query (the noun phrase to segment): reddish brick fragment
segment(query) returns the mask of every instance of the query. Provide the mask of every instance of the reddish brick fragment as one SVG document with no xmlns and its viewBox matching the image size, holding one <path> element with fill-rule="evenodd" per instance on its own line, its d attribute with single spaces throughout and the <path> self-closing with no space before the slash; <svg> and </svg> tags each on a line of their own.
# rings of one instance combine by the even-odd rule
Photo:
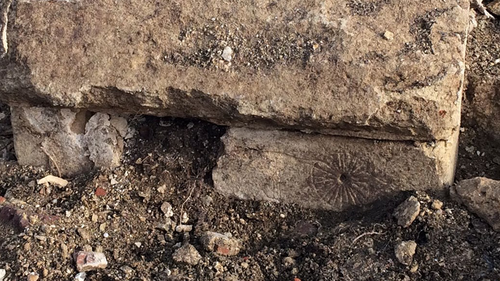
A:
<svg viewBox="0 0 500 281">
<path fill-rule="evenodd" d="M 105 189 L 98 187 L 95 192 L 95 195 L 101 197 L 106 195 L 107 193 L 107 191 Z"/>
</svg>

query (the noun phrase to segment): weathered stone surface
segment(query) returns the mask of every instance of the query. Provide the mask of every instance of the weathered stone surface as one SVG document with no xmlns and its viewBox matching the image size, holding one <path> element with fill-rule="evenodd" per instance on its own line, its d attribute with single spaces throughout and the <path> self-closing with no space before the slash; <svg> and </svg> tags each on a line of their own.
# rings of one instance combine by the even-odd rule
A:
<svg viewBox="0 0 500 281">
<path fill-rule="evenodd" d="M 107 268 L 108 263 L 104 253 L 96 252 L 91 252 L 79 251 L 74 254 L 74 260 L 75 258 L 76 265 L 78 272 L 84 272 Z"/>
<path fill-rule="evenodd" d="M 73 175 L 89 171 L 93 166 L 102 167 L 113 167 L 118 165 L 123 148 L 123 138 L 128 124 L 124 118 L 101 113 L 93 114 L 87 110 L 33 107 L 29 108 L 19 107 L 13 107 L 11 116 L 16 154 L 18 161 L 21 165 L 46 166 L 51 166 L 62 175 Z"/>
<path fill-rule="evenodd" d="M 485 77 L 480 79 L 481 78 L 472 79 L 468 87 L 469 98 L 472 100 L 470 109 L 474 120 L 481 129 L 481 131 L 492 137 L 496 140 L 500 141 L 500 103 L 498 102 L 500 99 L 500 78 Z"/>
<path fill-rule="evenodd" d="M 500 181 L 479 177 L 461 181 L 451 189 L 451 194 L 453 198 L 462 203 L 471 211 L 488 222 L 496 231 L 500 231 Z"/>
<path fill-rule="evenodd" d="M 405 227 L 405 228 L 410 226 L 420 213 L 420 203 L 416 197 L 412 196 L 411 196 L 397 207 L 394 213 L 394 216 L 397 220 L 398 225 Z"/>
<path fill-rule="evenodd" d="M 134 0 L 128 1 L 97 0 L 93 1 L 35 1 L 21 0 L 2 12 L 9 12 L 6 36 L 1 41 L 9 50 L 0 62 L 0 99 L 16 105 L 52 106 L 118 110 L 123 112 L 203 118 L 221 124 L 261 127 L 269 125 L 341 135 L 394 140 L 450 140 L 459 125 L 461 93 L 468 21 L 468 1 L 403 0 L 399 1 L 298 1 L 205 1 L 203 5 L 193 0 L 183 2 Z"/>
<path fill-rule="evenodd" d="M 31 108 L 13 107 L 11 110 L 11 119 L 14 135 L 14 141 L 16 154 L 19 164 L 23 165 L 44 166 L 50 166 L 54 168 L 54 171 L 59 172 L 64 175 L 70 175 L 88 171 L 92 168 L 92 163 L 85 154 L 86 150 L 83 141 L 83 135 L 85 130 L 86 116 L 85 110 L 57 109 L 35 107 Z"/>
<path fill-rule="evenodd" d="M 200 237 L 200 242 L 204 247 L 208 251 L 215 252 L 222 255 L 230 256 L 237 255 L 240 251 L 241 247 L 241 243 L 240 241 L 229 236 L 228 235 L 215 232 L 207 231 Z"/>
<path fill-rule="evenodd" d="M 418 190 L 439 188 L 446 184 L 452 184 L 456 155 L 457 139 L 452 142 L 438 142 L 432 145 L 426 143 L 384 142 L 362 139 L 317 135 L 280 131 L 266 131 L 231 128 L 223 138 L 225 149 L 224 154 L 219 158 L 217 167 L 213 172 L 214 185 L 221 193 L 245 199 L 255 199 L 298 203 L 307 207 L 341 210 L 353 205 L 368 203 L 392 192 L 403 190 Z"/>
<path fill-rule="evenodd" d="M 414 254 L 415 254 L 417 245 L 415 241 L 403 241 L 399 243 L 398 243 L 395 248 L 395 255 L 399 262 L 405 265 L 409 265 L 412 263 Z"/>
<path fill-rule="evenodd" d="M 186 263 L 192 265 L 196 265 L 198 264 L 202 257 L 193 245 L 186 243 L 188 244 L 185 244 L 175 251 L 172 255 L 173 260 L 180 263 Z"/>
</svg>

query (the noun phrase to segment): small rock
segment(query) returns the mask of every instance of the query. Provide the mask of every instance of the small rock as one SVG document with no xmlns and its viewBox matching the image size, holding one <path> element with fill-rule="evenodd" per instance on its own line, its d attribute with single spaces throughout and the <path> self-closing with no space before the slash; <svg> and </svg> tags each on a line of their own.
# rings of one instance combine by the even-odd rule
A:
<svg viewBox="0 0 500 281">
<path fill-rule="evenodd" d="M 383 35 L 383 36 L 386 40 L 390 41 L 394 39 L 394 35 L 393 33 L 389 31 L 385 31 Z"/>
<path fill-rule="evenodd" d="M 6 202 L 6 198 L 2 196 L 0 196 L 0 205 Z"/>
<path fill-rule="evenodd" d="M 27 280 L 30 281 L 37 281 L 39 279 L 39 275 L 35 273 L 30 273 L 28 276 Z"/>
<path fill-rule="evenodd" d="M 395 255 L 399 262 L 405 265 L 409 265 L 412 263 L 414 254 L 415 254 L 417 244 L 413 241 L 401 241 L 395 248 Z"/>
<path fill-rule="evenodd" d="M 243 269 L 248 269 L 249 265 L 247 262 L 243 262 L 240 264 Z"/>
<path fill-rule="evenodd" d="M 412 223 L 417 217 L 420 212 L 420 204 L 418 200 L 413 196 L 411 196 L 397 207 L 394 213 L 394 216 L 397 220 L 398 225 L 405 227 L 409 227 Z"/>
<path fill-rule="evenodd" d="M 200 239 L 201 244 L 203 245 L 206 250 L 218 253 L 219 254 L 229 256 L 237 255 L 239 252 L 241 247 L 241 243 L 237 240 L 226 235 L 214 232 L 205 232 Z"/>
<path fill-rule="evenodd" d="M 80 236 L 85 240 L 89 240 L 91 236 L 90 237 L 90 233 L 87 230 L 82 228 L 78 228 L 77 231 L 77 232 L 79 235 Z"/>
<path fill-rule="evenodd" d="M 295 264 L 295 260 L 291 257 L 286 257 L 283 259 L 283 263 L 285 267 L 290 267 L 294 265 Z"/>
<path fill-rule="evenodd" d="M 75 258 L 77 270 L 80 272 L 89 271 L 106 268 L 107 264 L 106 256 L 102 253 L 96 252 L 90 252 L 80 251 L 76 253 L 75 254 Z"/>
<path fill-rule="evenodd" d="M 231 47 L 227 46 L 226 46 L 223 51 L 222 56 L 223 59 L 229 62 L 231 61 L 233 57 L 233 53 L 234 53 Z"/>
<path fill-rule="evenodd" d="M 172 256 L 173 259 L 177 262 L 186 263 L 192 265 L 197 265 L 202 257 L 201 256 L 194 246 L 190 244 L 185 244 L 174 252 Z"/>
<path fill-rule="evenodd" d="M 0 281 L 3 281 L 6 275 L 6 270 L 4 269 L 0 269 Z"/>
<path fill-rule="evenodd" d="M 125 265 L 123 266 L 122 267 L 121 265 L 120 270 L 123 272 L 127 275 L 131 275 L 133 273 L 133 269 L 129 266 Z"/>
<path fill-rule="evenodd" d="M 37 181 L 37 184 L 44 184 L 49 183 L 61 186 L 62 187 L 63 187 L 67 186 L 68 182 L 67 180 L 62 179 L 62 178 L 51 175 L 49 175 Z"/>
<path fill-rule="evenodd" d="M 411 274 L 412 273 L 416 273 L 418 271 L 419 265 L 417 263 L 413 263 L 410 269 Z"/>
<path fill-rule="evenodd" d="M 74 281 L 84 281 L 86 277 L 86 273 L 85 272 L 81 272 L 77 274 L 76 274 L 74 278 Z"/>
<path fill-rule="evenodd" d="M 213 202 L 213 198 L 210 196 L 208 195 L 202 198 L 202 202 L 205 207 L 209 207 L 212 203 Z"/>
<path fill-rule="evenodd" d="M 107 193 L 108 192 L 104 189 L 100 187 L 98 187 L 95 191 L 95 195 L 99 197 L 102 197 L 106 195 Z"/>
<path fill-rule="evenodd" d="M 183 212 L 183 213 L 181 217 L 181 223 L 185 224 L 186 223 L 189 221 L 189 218 L 186 212 Z"/>
<path fill-rule="evenodd" d="M 193 226 L 191 225 L 178 225 L 175 230 L 177 231 L 175 232 L 191 232 L 193 228 Z"/>
<path fill-rule="evenodd" d="M 492 226 L 495 231 L 500 231 L 500 181 L 490 179 L 481 177 L 476 177 L 476 178 L 460 181 L 455 187 L 451 188 L 450 193 L 451 197 L 457 201 L 465 205 L 469 210 L 485 220 Z"/>
<path fill-rule="evenodd" d="M 162 194 L 164 194 L 166 191 L 167 187 L 165 184 L 157 188 L 157 191 Z"/>
<path fill-rule="evenodd" d="M 500 0 L 495 0 L 487 5 L 488 10 L 493 14 L 500 16 Z"/>
<path fill-rule="evenodd" d="M 443 202 L 439 200 L 435 199 L 437 200 L 433 200 L 432 205 L 431 203 L 431 208 L 435 210 L 440 210 L 442 207 L 443 206 Z"/>
<path fill-rule="evenodd" d="M 172 205 L 168 202 L 163 202 L 160 208 L 161 210 L 168 219 L 174 215 Z"/>
<path fill-rule="evenodd" d="M 142 245 L 142 243 L 140 242 L 135 242 L 134 245 L 138 248 L 140 248 Z"/>
</svg>

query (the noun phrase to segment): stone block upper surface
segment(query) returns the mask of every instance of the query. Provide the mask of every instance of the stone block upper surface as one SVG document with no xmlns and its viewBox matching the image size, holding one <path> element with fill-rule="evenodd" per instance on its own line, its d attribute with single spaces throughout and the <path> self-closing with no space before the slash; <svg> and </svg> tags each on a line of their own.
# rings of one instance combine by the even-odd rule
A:
<svg viewBox="0 0 500 281">
<path fill-rule="evenodd" d="M 272 127 L 378 139 L 401 140 L 448 140 L 459 127 L 461 95 L 468 21 L 468 1 L 401 0 L 269 1 L 260 0 L 224 1 L 158 1 L 140 0 L 49 1 L 21 0 L 2 7 L 2 46 L 3 57 L 0 61 L 0 99 L 15 105 L 33 105 L 115 110 L 120 112 L 202 118 L 219 124 L 253 127 Z"/>
</svg>

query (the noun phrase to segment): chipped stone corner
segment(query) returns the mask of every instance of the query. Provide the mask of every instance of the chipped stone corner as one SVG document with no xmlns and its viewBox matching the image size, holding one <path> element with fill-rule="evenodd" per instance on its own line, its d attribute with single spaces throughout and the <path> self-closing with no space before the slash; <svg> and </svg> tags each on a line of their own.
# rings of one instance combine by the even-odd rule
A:
<svg viewBox="0 0 500 281">
<path fill-rule="evenodd" d="M 424 143 L 420 142 L 415 144 L 425 153 L 427 157 L 435 159 L 436 168 L 438 172 L 441 186 L 449 186 L 453 184 L 456 167 L 458 156 L 459 128 L 457 127 L 452 133 L 450 137 L 446 140 L 442 140 Z"/>
<path fill-rule="evenodd" d="M 62 109 L 38 107 L 11 107 L 15 149 L 19 164 L 23 165 L 42 166 L 50 167 L 55 172 L 64 176 L 72 176 L 90 171 L 94 167 L 112 168 L 119 165 L 124 146 L 123 139 L 127 129 L 127 120 L 122 117 L 101 113 L 94 113 L 81 109 Z"/>
</svg>

